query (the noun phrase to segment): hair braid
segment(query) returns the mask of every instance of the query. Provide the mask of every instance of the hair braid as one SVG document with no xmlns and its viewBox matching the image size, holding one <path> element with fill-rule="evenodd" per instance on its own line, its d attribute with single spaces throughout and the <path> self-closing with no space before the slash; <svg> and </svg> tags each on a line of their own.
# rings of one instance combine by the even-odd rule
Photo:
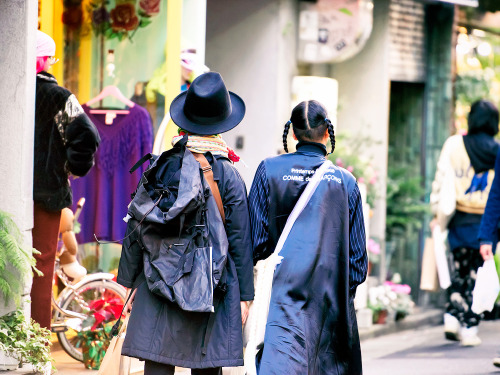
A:
<svg viewBox="0 0 500 375">
<path fill-rule="evenodd" d="M 325 120 L 330 138 L 332 149 L 331 148 L 331 153 L 333 153 L 335 149 L 335 146 L 336 142 L 334 129 L 333 125 L 329 119 L 325 119 Z"/>
<path fill-rule="evenodd" d="M 291 123 L 290 119 L 285 125 L 284 127 L 283 138 L 283 143 L 285 152 L 288 153 L 287 142 L 287 138 L 289 130 Z"/>
</svg>

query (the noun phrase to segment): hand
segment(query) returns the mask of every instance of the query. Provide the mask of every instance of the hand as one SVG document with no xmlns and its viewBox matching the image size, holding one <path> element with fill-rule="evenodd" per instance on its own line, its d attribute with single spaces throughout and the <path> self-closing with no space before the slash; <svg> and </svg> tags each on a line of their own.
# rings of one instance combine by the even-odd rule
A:
<svg viewBox="0 0 500 375">
<path fill-rule="evenodd" d="M 438 224 L 437 218 L 433 218 L 429 224 L 429 226 L 431 230 L 431 233 L 434 229 Z"/>
<path fill-rule="evenodd" d="M 132 295 L 128 301 L 128 302 L 124 310 L 124 313 L 127 314 L 131 312 L 133 303 L 134 301 L 137 290 L 137 287 L 132 293 Z M 126 296 L 127 298 L 125 299 L 126 301 L 131 292 L 131 288 L 127 288 L 127 292 Z"/>
<path fill-rule="evenodd" d="M 482 244 L 480 247 L 480 253 L 482 256 L 484 261 L 491 259 L 493 259 L 492 246 L 492 244 Z"/>
<path fill-rule="evenodd" d="M 244 325 L 248 317 L 249 311 L 249 302 L 247 301 L 240 301 L 241 311 L 242 321 L 242 325 Z"/>
</svg>

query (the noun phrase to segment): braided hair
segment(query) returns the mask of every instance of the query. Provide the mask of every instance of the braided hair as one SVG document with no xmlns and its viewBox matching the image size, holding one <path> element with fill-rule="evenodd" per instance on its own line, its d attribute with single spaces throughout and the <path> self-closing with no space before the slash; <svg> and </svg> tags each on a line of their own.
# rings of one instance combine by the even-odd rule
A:
<svg viewBox="0 0 500 375">
<path fill-rule="evenodd" d="M 291 118 L 285 125 L 283 136 L 284 151 L 288 152 L 287 143 L 287 137 L 290 125 L 292 125 L 294 133 L 299 141 L 310 141 L 315 142 L 322 138 L 326 130 L 328 130 L 332 147 L 332 154 L 335 148 L 335 135 L 333 126 L 330 120 L 328 119 L 326 109 L 317 101 L 311 100 L 299 103 L 292 111 Z"/>
<path fill-rule="evenodd" d="M 288 153 L 287 140 L 287 138 L 290 126 L 292 124 L 290 120 L 288 120 L 284 127 L 283 140 L 284 149 L 286 153 Z"/>
<path fill-rule="evenodd" d="M 325 118 L 325 123 L 326 123 L 330 139 L 331 145 L 331 152 L 329 153 L 333 153 L 335 149 L 335 146 L 336 142 L 334 129 L 333 125 L 329 119 L 327 118 Z"/>
</svg>

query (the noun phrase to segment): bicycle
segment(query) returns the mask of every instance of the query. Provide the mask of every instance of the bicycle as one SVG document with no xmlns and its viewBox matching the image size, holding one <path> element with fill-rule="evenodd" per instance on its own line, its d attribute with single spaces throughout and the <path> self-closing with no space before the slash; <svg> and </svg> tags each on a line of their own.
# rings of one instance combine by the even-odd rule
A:
<svg viewBox="0 0 500 375">
<path fill-rule="evenodd" d="M 78 338 L 77 333 L 82 330 L 82 322 L 87 318 L 90 311 L 89 303 L 96 300 L 103 299 L 119 298 L 124 304 L 126 295 L 126 289 L 114 281 L 114 275 L 110 273 L 101 273 L 88 274 L 74 284 L 63 271 L 60 266 L 59 258 L 55 263 L 55 275 L 60 282 L 64 285 L 64 289 L 59 293 L 57 301 L 53 292 L 52 297 L 53 314 L 51 328 L 52 332 L 56 333 L 59 342 L 66 353 L 76 360 L 83 362 L 83 355 L 80 348 L 77 347 Z M 75 215 L 76 219 L 84 203 L 78 205 Z"/>
</svg>

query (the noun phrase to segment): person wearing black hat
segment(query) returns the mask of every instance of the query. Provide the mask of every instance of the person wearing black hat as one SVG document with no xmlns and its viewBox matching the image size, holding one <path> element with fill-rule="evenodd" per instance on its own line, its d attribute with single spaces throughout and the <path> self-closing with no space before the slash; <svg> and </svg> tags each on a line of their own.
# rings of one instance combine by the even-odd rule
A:
<svg viewBox="0 0 500 375">
<path fill-rule="evenodd" d="M 220 192 L 226 234 L 229 246 L 227 265 L 227 290 L 222 300 L 217 305 L 209 339 L 206 334 L 211 313 L 185 311 L 175 304 L 153 294 L 144 282 L 134 292 L 126 309 L 132 312 L 121 354 L 145 360 L 145 375 L 174 374 L 176 366 L 192 369 L 192 374 L 222 374 L 221 367 L 243 366 L 242 324 L 248 315 L 247 301 L 254 300 L 252 248 L 246 190 L 245 184 L 233 164 L 238 158 L 227 146 L 220 134 L 237 126 L 244 119 L 245 105 L 240 96 L 228 91 L 219 73 L 209 72 L 200 76 L 193 81 L 189 89 L 176 97 L 170 107 L 171 118 L 181 129 L 180 134 L 172 140 L 173 149 L 169 151 L 169 158 L 179 158 L 179 153 L 185 145 L 198 160 L 200 154 L 204 155 L 213 171 L 213 178 Z M 143 250 L 135 244 L 138 233 L 131 233 L 124 243 L 117 281 L 129 289 L 134 285 L 142 271 Z M 172 168 L 172 176 L 179 170 L 178 163 L 167 163 L 168 168 Z"/>
</svg>

